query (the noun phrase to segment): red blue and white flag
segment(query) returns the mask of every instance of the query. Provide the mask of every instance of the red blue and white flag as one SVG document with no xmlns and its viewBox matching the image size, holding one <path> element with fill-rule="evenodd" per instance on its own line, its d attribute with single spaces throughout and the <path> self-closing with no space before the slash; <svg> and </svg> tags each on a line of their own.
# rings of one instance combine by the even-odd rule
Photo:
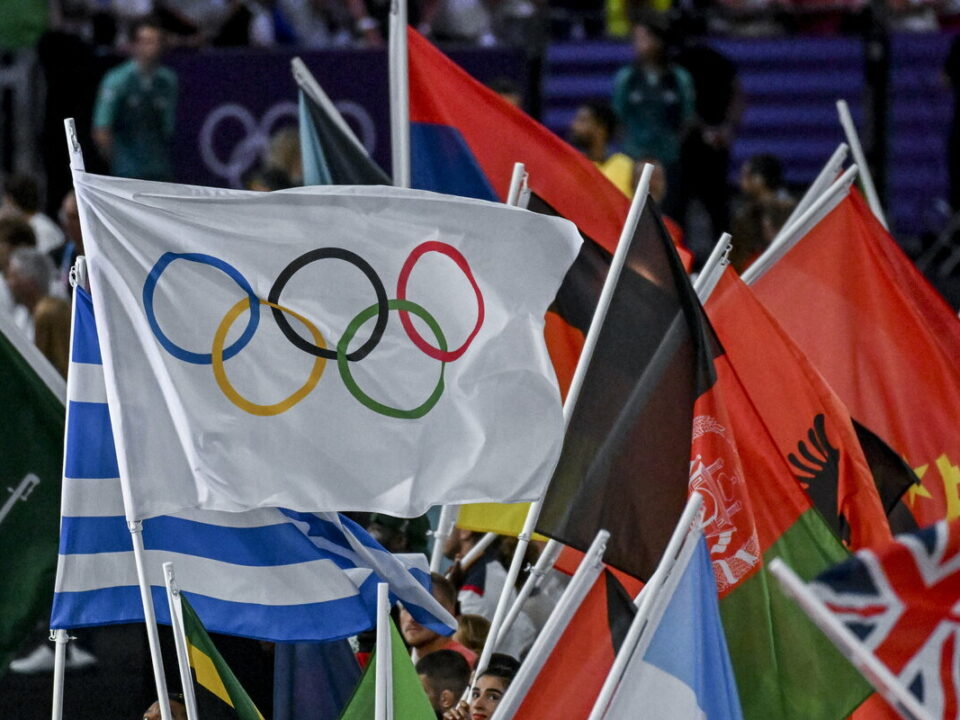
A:
<svg viewBox="0 0 960 720">
<path fill-rule="evenodd" d="M 914 533 L 899 535 L 891 543 L 876 549 L 865 549 L 820 575 L 810 584 L 810 588 L 824 604 L 899 680 L 920 702 L 932 717 L 954 720 L 960 716 L 960 563 L 960 519 L 951 522 L 943 521 Z"/>
</svg>

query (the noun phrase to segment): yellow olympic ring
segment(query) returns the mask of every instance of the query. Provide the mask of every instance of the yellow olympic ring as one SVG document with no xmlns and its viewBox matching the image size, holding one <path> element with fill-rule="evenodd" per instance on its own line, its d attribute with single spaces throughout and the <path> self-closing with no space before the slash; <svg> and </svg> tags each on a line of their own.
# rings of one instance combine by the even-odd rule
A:
<svg viewBox="0 0 960 720">
<path fill-rule="evenodd" d="M 228 332 L 239 315 L 250 306 L 250 298 L 244 298 L 234 305 L 225 315 L 214 336 L 212 351 L 212 368 L 217 383 L 224 395 L 237 406 L 248 413 L 260 416 L 271 416 L 280 414 L 290 409 L 310 393 L 322 377 L 327 359 L 317 356 L 306 383 L 286 399 L 271 405 L 263 405 L 252 403 L 237 392 L 228 379 L 224 366 L 223 357 L 224 346 Z M 306 318 L 290 309 L 261 299 L 259 303 L 289 314 L 301 322 L 311 333 L 317 346 L 326 348 L 325 340 L 318 329 Z"/>
</svg>

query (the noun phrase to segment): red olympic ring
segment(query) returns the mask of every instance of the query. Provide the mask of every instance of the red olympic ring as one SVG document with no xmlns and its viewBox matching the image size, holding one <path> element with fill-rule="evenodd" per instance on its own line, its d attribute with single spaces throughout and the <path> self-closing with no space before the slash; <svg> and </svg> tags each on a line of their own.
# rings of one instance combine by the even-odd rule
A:
<svg viewBox="0 0 960 720">
<path fill-rule="evenodd" d="M 460 268 L 474 289 L 478 305 L 477 321 L 475 327 L 461 346 L 448 352 L 435 347 L 427 342 L 416 329 L 406 310 L 398 310 L 403 327 L 411 341 L 423 352 L 430 357 L 445 362 L 453 362 L 464 354 L 482 326 L 485 314 L 483 296 L 467 261 L 461 253 L 451 245 L 435 241 L 427 241 L 413 249 L 401 269 L 397 285 L 397 299 L 406 300 L 407 282 L 414 266 L 421 256 L 429 252 L 437 252 L 447 256 Z"/>
</svg>

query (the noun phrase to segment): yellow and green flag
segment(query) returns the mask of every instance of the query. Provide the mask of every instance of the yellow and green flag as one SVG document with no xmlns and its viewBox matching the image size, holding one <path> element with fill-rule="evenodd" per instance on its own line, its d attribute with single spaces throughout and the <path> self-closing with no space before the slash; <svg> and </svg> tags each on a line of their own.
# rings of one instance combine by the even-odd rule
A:
<svg viewBox="0 0 960 720">
<path fill-rule="evenodd" d="M 197 684 L 234 709 L 238 720 L 264 720 L 262 715 L 216 648 L 196 613 L 182 593 L 180 598 L 190 666 L 193 669 Z"/>
<path fill-rule="evenodd" d="M 392 666 L 393 716 L 405 720 L 435 720 L 436 716 L 397 628 L 390 620 Z M 376 650 L 371 656 L 355 691 L 348 704 L 340 716 L 340 720 L 373 720 L 375 708 L 376 666 Z"/>
</svg>

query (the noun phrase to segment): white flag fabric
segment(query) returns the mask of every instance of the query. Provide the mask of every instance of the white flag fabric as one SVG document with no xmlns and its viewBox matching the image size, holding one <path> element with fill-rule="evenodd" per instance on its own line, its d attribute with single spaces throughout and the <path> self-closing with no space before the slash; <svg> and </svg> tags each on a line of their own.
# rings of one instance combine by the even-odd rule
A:
<svg viewBox="0 0 960 720">
<path fill-rule="evenodd" d="M 283 507 L 298 511 L 367 510 L 406 516 L 422 514 L 430 505 L 531 500 L 540 496 L 558 458 L 562 437 L 562 408 L 556 380 L 543 339 L 543 317 L 579 247 L 580 238 L 572 223 L 497 204 L 387 187 L 317 187 L 270 193 L 224 190 L 111 178 L 74 172 L 127 518 L 141 519 L 191 508 L 236 511 L 259 507 Z"/>
</svg>

